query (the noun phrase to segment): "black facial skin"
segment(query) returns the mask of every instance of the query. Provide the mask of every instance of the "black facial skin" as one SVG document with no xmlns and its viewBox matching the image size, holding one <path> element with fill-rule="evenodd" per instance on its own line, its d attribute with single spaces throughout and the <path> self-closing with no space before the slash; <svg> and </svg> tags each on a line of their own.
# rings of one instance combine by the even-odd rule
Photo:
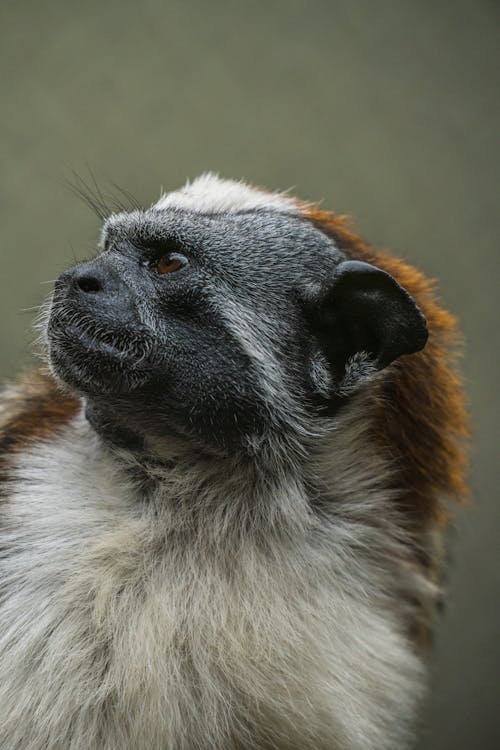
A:
<svg viewBox="0 0 500 750">
<path fill-rule="evenodd" d="M 306 220 L 275 211 L 253 211 L 220 215 L 153 209 L 114 216 L 105 228 L 103 250 L 97 258 L 66 271 L 57 282 L 48 327 L 50 364 L 59 378 L 86 398 L 88 417 L 101 434 L 117 442 L 139 445 L 144 436 L 193 438 L 203 449 L 229 452 L 244 450 L 250 436 L 262 438 L 276 431 L 284 431 L 298 414 L 308 413 L 313 419 L 320 408 L 337 401 L 335 386 L 340 381 L 348 357 L 364 348 L 381 368 L 400 354 L 418 350 L 425 344 L 425 322 L 412 300 L 388 275 L 365 264 L 349 264 L 328 238 Z M 309 374 L 311 357 L 320 351 L 327 359 L 333 384 L 330 395 L 320 397 Z M 271 399 L 266 373 L 278 371 L 286 398 Z M 159 259 L 181 258 L 179 268 L 170 273 L 159 273 Z"/>
</svg>

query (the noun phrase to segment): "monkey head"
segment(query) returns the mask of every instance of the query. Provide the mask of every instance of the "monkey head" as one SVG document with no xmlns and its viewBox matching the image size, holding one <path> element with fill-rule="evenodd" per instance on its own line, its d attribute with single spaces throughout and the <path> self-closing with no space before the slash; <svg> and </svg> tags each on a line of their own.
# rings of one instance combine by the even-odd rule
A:
<svg viewBox="0 0 500 750">
<path fill-rule="evenodd" d="M 304 435 L 312 431 L 316 420 L 334 415 L 353 390 L 400 356 L 421 350 L 427 339 L 426 321 L 410 295 L 387 272 L 363 262 L 349 259 L 330 237 L 305 216 L 298 201 L 283 195 L 269 193 L 207 174 L 181 190 L 164 196 L 149 209 L 113 214 L 104 224 L 99 255 L 64 272 L 56 283 L 47 329 L 50 366 L 59 379 L 85 397 L 89 417 L 98 430 L 143 441 L 150 436 L 193 440 L 208 451 L 253 451 L 273 436 Z"/>
</svg>

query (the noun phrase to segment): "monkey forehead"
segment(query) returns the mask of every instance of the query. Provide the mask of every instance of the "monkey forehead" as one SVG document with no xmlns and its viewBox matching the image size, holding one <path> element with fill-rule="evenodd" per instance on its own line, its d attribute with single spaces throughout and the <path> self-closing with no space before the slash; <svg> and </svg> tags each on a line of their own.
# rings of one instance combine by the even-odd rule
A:
<svg viewBox="0 0 500 750">
<path fill-rule="evenodd" d="M 212 173 L 206 173 L 178 190 L 162 195 L 158 201 L 146 209 L 112 214 L 104 223 L 100 244 L 104 244 L 106 237 L 142 235 L 159 236 L 190 223 L 193 229 L 197 225 L 200 230 L 204 220 L 217 222 L 210 225 L 213 230 L 222 219 L 227 232 L 228 222 L 232 224 L 239 217 L 255 230 L 271 225 L 274 219 L 277 223 L 302 221 L 304 217 L 300 202 L 285 193 L 272 193 L 252 186 L 242 181 L 223 179 Z M 199 221 L 193 225 L 191 220 L 197 217 Z"/>
<path fill-rule="evenodd" d="M 105 248 L 108 241 L 118 242 L 123 241 L 140 247 L 152 242 L 172 239 L 184 246 L 200 258 L 211 259 L 244 266 L 250 263 L 255 268 L 256 261 L 265 263 L 267 268 L 285 266 L 291 273 L 295 267 L 303 270 L 305 262 L 313 262 L 320 268 L 328 270 L 333 262 L 339 262 L 341 253 L 331 240 L 311 222 L 302 215 L 268 208 L 227 212 L 201 212 L 170 207 L 159 209 L 154 206 L 148 209 L 112 215 L 104 225 L 101 240 L 101 248 Z"/>
<path fill-rule="evenodd" d="M 101 236 L 101 248 L 111 238 L 142 242 L 173 237 L 194 247 L 203 247 L 205 251 L 225 252 L 231 247 L 233 260 L 241 249 L 243 254 L 252 246 L 254 259 L 259 250 L 266 253 L 272 248 L 275 259 L 279 256 L 288 260 L 299 250 L 317 258 L 325 253 L 331 261 L 332 251 L 338 252 L 331 240 L 312 223 L 304 212 L 305 204 L 292 197 L 282 193 L 270 193 L 253 187 L 243 182 L 222 179 L 213 174 L 205 174 L 178 190 L 167 194 L 147 209 L 112 214 L 104 224 Z"/>
<path fill-rule="evenodd" d="M 282 193 L 272 193 L 252 186 L 242 181 L 223 179 L 212 173 L 205 173 L 192 182 L 188 182 L 179 190 L 164 194 L 152 208 L 160 210 L 171 208 L 203 213 L 229 213 L 262 209 L 273 209 L 284 212 L 295 214 L 299 213 L 297 203 L 292 197 Z"/>
</svg>

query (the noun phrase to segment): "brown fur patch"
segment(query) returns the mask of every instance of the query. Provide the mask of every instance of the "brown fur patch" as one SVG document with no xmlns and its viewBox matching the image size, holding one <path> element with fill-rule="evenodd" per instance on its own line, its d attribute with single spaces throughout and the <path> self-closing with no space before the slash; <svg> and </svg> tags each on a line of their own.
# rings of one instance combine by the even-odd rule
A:
<svg viewBox="0 0 500 750">
<path fill-rule="evenodd" d="M 9 455 L 26 448 L 28 442 L 48 439 L 70 420 L 78 411 L 80 405 L 77 399 L 63 393 L 49 375 L 36 371 L 22 377 L 15 385 L 7 386 L 0 394 L 0 485 L 7 479 Z"/>
<path fill-rule="evenodd" d="M 469 435 L 469 425 L 463 389 L 454 367 L 458 347 L 461 341 L 456 318 L 437 304 L 435 282 L 402 260 L 370 246 L 353 230 L 348 217 L 335 215 L 309 204 L 300 204 L 301 213 L 334 240 L 335 244 L 350 258 L 372 263 L 391 274 L 413 297 L 427 319 L 429 338 L 424 350 L 416 354 L 402 357 L 390 366 L 382 383 L 373 398 L 373 441 L 382 447 L 396 469 L 394 483 L 398 493 L 398 502 L 406 518 L 415 543 L 411 557 L 431 582 L 439 583 L 444 554 L 440 529 L 448 522 L 450 515 L 445 501 L 449 499 L 463 501 L 468 497 L 467 474 L 467 442 Z M 421 601 L 419 614 L 413 624 L 413 637 L 423 648 L 431 641 L 433 613 L 438 602 Z"/>
<path fill-rule="evenodd" d="M 351 258 L 371 263 L 390 273 L 413 297 L 426 317 L 429 331 L 429 341 L 422 352 L 402 357 L 391 366 L 382 386 L 374 399 L 374 439 L 383 445 L 398 469 L 398 487 L 404 489 L 401 501 L 407 513 L 416 521 L 426 521 L 442 524 L 449 516 L 443 501 L 446 497 L 461 501 L 467 496 L 468 490 L 465 477 L 467 466 L 466 441 L 469 434 L 468 421 L 463 390 L 458 376 L 453 367 L 460 338 L 456 318 L 438 305 L 434 289 L 435 283 L 406 262 L 370 246 L 353 231 L 347 218 L 306 205 L 302 213 L 334 240 L 337 246 Z"/>
</svg>

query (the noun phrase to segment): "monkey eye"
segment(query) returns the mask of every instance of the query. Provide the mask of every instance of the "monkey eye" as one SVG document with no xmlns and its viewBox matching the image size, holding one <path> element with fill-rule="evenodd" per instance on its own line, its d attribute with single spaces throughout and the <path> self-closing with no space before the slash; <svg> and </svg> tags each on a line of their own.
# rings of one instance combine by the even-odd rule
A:
<svg viewBox="0 0 500 750">
<path fill-rule="evenodd" d="M 153 266 L 158 274 L 163 275 L 173 273 L 185 267 L 189 262 L 185 256 L 175 253 L 169 253 L 156 260 Z"/>
</svg>

